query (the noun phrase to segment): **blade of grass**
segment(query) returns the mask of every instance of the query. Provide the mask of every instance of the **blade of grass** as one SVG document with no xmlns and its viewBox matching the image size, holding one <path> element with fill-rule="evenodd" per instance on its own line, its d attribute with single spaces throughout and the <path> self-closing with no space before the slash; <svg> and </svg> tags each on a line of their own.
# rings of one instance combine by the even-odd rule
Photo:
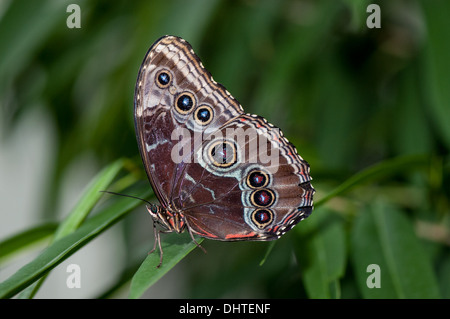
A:
<svg viewBox="0 0 450 319">
<path fill-rule="evenodd" d="M 265 254 L 262 260 L 260 261 L 259 266 L 263 266 L 266 261 L 272 250 L 275 245 L 276 241 L 271 241 L 268 246 Z"/>
<path fill-rule="evenodd" d="M 440 298 L 438 283 L 430 257 L 424 250 L 422 244 L 417 238 L 411 223 L 402 211 L 397 208 L 386 203 L 382 199 L 378 199 L 357 217 L 352 233 L 351 244 L 351 254 L 358 286 L 364 298 Z M 380 285 L 379 288 L 369 288 L 367 283 L 370 273 L 366 268 L 371 264 L 377 264 L 380 270 L 378 281 Z"/>
<path fill-rule="evenodd" d="M 121 197 L 112 204 L 94 216 L 85 221 L 81 227 L 74 232 L 56 241 L 46 249 L 35 259 L 20 269 L 9 278 L 0 284 L 0 298 L 10 298 L 46 274 L 52 269 L 97 236 L 120 220 L 130 211 L 141 203 L 131 198 Z M 133 193 L 140 197 L 145 198 L 149 196 L 151 192 L 148 186 L 133 190 Z"/>
<path fill-rule="evenodd" d="M 71 233 L 81 225 L 103 194 L 99 191 L 106 189 L 112 182 L 124 165 L 124 159 L 119 159 L 103 169 L 96 176 L 89 184 L 84 191 L 80 199 L 70 213 L 58 227 L 52 240 L 55 241 Z M 45 274 L 39 281 L 30 286 L 20 294 L 20 298 L 32 298 L 37 292 L 46 278 Z"/>
<path fill-rule="evenodd" d="M 340 298 L 340 286 L 339 281 L 344 275 L 346 266 L 347 254 L 344 225 L 342 220 L 338 219 L 331 211 L 321 208 L 317 215 L 317 218 L 304 220 L 304 226 L 295 230 L 298 240 L 294 241 L 294 252 L 299 265 L 307 294 L 311 298 Z"/>
<path fill-rule="evenodd" d="M 70 213 L 59 226 L 55 234 L 55 240 L 59 239 L 72 232 L 80 226 L 86 218 L 92 209 L 99 200 L 103 194 L 100 191 L 107 189 L 124 165 L 124 160 L 119 159 L 102 170 L 90 183 L 86 188 L 77 204 Z"/>
<path fill-rule="evenodd" d="M 162 242 L 162 249 L 164 253 L 163 258 L 163 262 L 160 268 L 156 268 L 160 261 L 160 255 L 156 252 L 149 254 L 133 277 L 131 283 L 129 298 L 134 299 L 141 297 L 144 292 L 162 277 L 188 254 L 197 246 L 192 240 L 189 234 L 186 232 L 182 234 L 173 233 L 165 236 Z M 195 240 L 200 244 L 203 241 L 203 237 Z"/>
<path fill-rule="evenodd" d="M 33 227 L 10 237 L 0 242 L 0 263 L 7 259 L 12 255 L 33 245 L 53 235 L 58 225 L 54 223 L 46 223 L 41 225 Z"/>
<path fill-rule="evenodd" d="M 429 111 L 433 121 L 432 125 L 448 148 L 450 145 L 450 126 L 448 125 L 450 117 L 450 109 L 448 106 L 450 102 L 450 92 L 448 89 L 448 75 L 450 71 L 450 62 L 448 58 L 450 51 L 450 46 L 448 41 L 441 41 L 444 31 L 448 29 L 448 20 L 447 13 L 450 8 L 450 3 L 447 1 L 434 1 L 430 2 L 423 2 L 422 8 L 427 25 L 427 37 L 430 37 L 426 43 L 423 61 L 424 65 L 422 77 L 420 77 L 422 86 L 427 90 L 424 90 L 424 97 L 427 103 L 427 111 Z"/>
<path fill-rule="evenodd" d="M 413 168 L 426 167 L 429 163 L 430 159 L 429 156 L 423 155 L 409 155 L 407 156 L 402 156 L 387 160 L 369 167 L 353 175 L 324 197 L 317 201 L 314 206 L 319 207 L 331 199 L 342 194 L 359 185 L 377 180 L 390 175 L 396 174 L 405 170 L 409 171 Z"/>
</svg>

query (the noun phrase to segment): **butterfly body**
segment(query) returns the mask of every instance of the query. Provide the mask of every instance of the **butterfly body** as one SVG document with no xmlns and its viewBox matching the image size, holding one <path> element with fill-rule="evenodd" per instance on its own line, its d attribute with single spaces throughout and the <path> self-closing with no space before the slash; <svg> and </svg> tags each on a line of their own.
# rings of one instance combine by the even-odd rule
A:
<svg viewBox="0 0 450 319">
<path fill-rule="evenodd" d="M 147 207 L 154 221 L 168 231 L 182 232 L 187 229 L 190 234 L 223 241 L 249 240 L 270 240 L 278 238 L 311 213 L 314 190 L 310 183 L 309 166 L 298 154 L 294 146 L 285 138 L 280 130 L 259 116 L 245 113 L 242 107 L 223 86 L 215 81 L 186 41 L 175 36 L 165 36 L 156 41 L 148 51 L 140 68 L 135 91 L 135 126 L 138 143 L 146 172 L 160 204 Z"/>
<path fill-rule="evenodd" d="M 176 233 L 181 233 L 185 230 L 186 226 L 184 215 L 181 212 L 169 210 L 171 209 L 166 209 L 161 206 L 157 205 L 147 206 L 147 209 L 152 218 L 153 218 L 154 222 L 161 226 L 164 230 L 172 232 L 173 231 L 178 232 Z"/>
</svg>

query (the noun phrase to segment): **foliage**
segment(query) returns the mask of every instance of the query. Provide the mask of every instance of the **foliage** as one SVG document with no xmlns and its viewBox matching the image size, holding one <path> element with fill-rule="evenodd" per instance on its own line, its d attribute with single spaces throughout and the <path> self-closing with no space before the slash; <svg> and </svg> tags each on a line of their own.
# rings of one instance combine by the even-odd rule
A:
<svg viewBox="0 0 450 319">
<path fill-rule="evenodd" d="M 124 235 L 117 249 L 123 251 L 121 264 L 103 267 L 120 267 L 117 280 L 94 297 L 127 296 L 138 299 L 155 284 L 177 270 L 183 277 L 176 282 L 179 297 L 195 298 L 236 297 L 365 298 L 450 298 L 449 165 L 450 135 L 450 91 L 448 85 L 450 72 L 447 12 L 450 8 L 449 1 L 260 0 L 256 1 L 184 0 L 158 1 L 78 1 L 82 12 L 81 29 L 70 29 L 66 27 L 67 6 L 74 1 L 51 0 L 31 1 L 15 0 L 0 5 L 0 63 L 1 143 L 5 142 L 23 117 L 33 111 L 49 114 L 55 130 L 53 167 L 42 188 L 45 192 L 44 204 L 33 212 L 36 222 L 13 236 L 0 239 L 0 267 L 4 267 L 21 253 L 36 256 L 0 283 L 0 297 L 34 297 L 52 270 L 114 225 L 122 230 Z M 150 221 L 141 201 L 98 192 L 109 190 L 155 201 L 141 165 L 135 140 L 132 103 L 137 72 L 145 52 L 155 40 L 166 33 L 181 36 L 191 43 L 207 69 L 241 102 L 247 112 L 260 114 L 279 127 L 309 163 L 316 193 L 314 213 L 275 243 L 251 242 L 227 243 L 204 240 L 205 254 L 195 246 L 188 234 L 162 235 L 164 265 L 158 269 L 159 254 L 145 254 L 153 247 Z M 83 153 L 93 156 L 99 172 L 86 187 L 70 214 L 62 218 L 58 211 L 66 171 Z M 373 2 L 380 4 L 382 21 L 380 30 L 366 27 L 367 5 Z M 381 288 L 369 288 L 367 283 L 371 263 L 381 268 Z M 143 237 L 132 226 L 143 224 L 149 229 Z M 0 223 L 8 223 L 15 212 L 9 213 Z"/>
</svg>

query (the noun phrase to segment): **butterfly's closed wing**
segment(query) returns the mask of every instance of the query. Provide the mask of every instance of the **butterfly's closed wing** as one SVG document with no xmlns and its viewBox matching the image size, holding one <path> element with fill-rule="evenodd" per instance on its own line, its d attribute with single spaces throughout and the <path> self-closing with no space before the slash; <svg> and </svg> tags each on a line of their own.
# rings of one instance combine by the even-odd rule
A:
<svg viewBox="0 0 450 319">
<path fill-rule="evenodd" d="M 150 181 L 166 213 L 153 218 L 167 218 L 163 224 L 171 230 L 180 230 L 185 226 L 193 233 L 209 238 L 221 240 L 268 240 L 278 238 L 311 213 L 314 190 L 310 183 L 309 166 L 297 153 L 296 149 L 283 136 L 282 132 L 259 116 L 245 114 L 241 106 L 224 87 L 213 80 L 187 42 L 177 37 L 167 36 L 158 40 L 149 50 L 139 72 L 135 95 L 135 118 L 136 132 L 143 161 Z M 179 226 L 171 218 L 176 215 Z"/>
</svg>

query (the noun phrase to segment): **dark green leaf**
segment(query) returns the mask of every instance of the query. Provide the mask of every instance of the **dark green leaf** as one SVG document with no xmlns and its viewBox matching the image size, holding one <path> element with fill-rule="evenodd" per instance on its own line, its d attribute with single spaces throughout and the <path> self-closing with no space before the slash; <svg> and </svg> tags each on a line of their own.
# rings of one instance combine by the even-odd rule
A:
<svg viewBox="0 0 450 319">
<path fill-rule="evenodd" d="M 141 297 L 144 292 L 163 276 L 196 247 L 196 246 L 189 234 L 186 232 L 182 234 L 173 233 L 166 235 L 162 234 L 162 239 L 163 260 L 162 264 L 158 269 L 157 267 L 160 262 L 160 256 L 157 251 L 149 254 L 133 277 L 131 284 L 130 293 L 129 297 L 134 299 Z M 202 239 L 196 239 L 199 244 L 204 240 Z"/>
<path fill-rule="evenodd" d="M 59 226 L 55 235 L 55 239 L 59 239 L 72 232 L 80 226 L 95 205 L 104 194 L 100 191 L 106 190 L 123 167 L 125 161 L 121 160 L 118 160 L 106 167 L 100 172 L 97 175 L 86 188 L 83 194 L 72 211 Z"/>
<path fill-rule="evenodd" d="M 323 204 L 332 198 L 342 194 L 357 186 L 370 182 L 373 182 L 385 177 L 403 172 L 426 167 L 429 165 L 430 160 L 429 156 L 423 155 L 408 155 L 383 161 L 365 169 L 350 177 L 332 191 L 315 203 L 316 207 Z"/>
<path fill-rule="evenodd" d="M 450 145 L 450 125 L 448 125 L 450 118 L 450 91 L 448 88 L 448 76 L 450 73 L 450 62 L 448 58 L 450 54 L 450 43 L 447 41 L 441 41 L 442 37 L 446 34 L 444 30 L 448 30 L 448 12 L 450 9 L 450 2 L 442 0 L 436 1 L 428 1 L 423 3 L 424 12 L 427 25 L 427 35 L 429 38 L 426 46 L 425 61 L 426 68 L 422 83 L 427 90 L 425 94 L 428 101 L 435 128 L 439 131 L 440 135 L 449 149 Z"/>
<path fill-rule="evenodd" d="M 359 215 L 355 222 L 355 226 L 352 233 L 352 258 L 358 284 L 360 291 L 365 298 L 440 298 L 437 282 L 429 256 L 424 251 L 414 232 L 413 227 L 404 214 L 397 209 L 378 200 Z M 380 270 L 380 288 L 369 288 L 366 281 L 374 271 L 367 272 L 368 266 L 373 264 L 378 265 Z"/>
<path fill-rule="evenodd" d="M 5 241 L 0 242 L 0 261 L 2 261 L 9 256 L 18 252 L 46 238 L 50 238 L 51 235 L 53 235 L 58 225 L 54 223 L 45 223 L 45 224 L 37 226 L 22 232 L 4 240 Z"/>
<path fill-rule="evenodd" d="M 8 298 L 13 296 L 32 283 L 47 273 L 56 266 L 101 233 L 123 218 L 129 211 L 141 203 L 135 199 L 127 198 L 119 198 L 118 200 L 88 220 L 76 231 L 56 241 L 46 249 L 35 259 L 20 269 L 9 278 L 0 284 L 0 298 Z M 150 194 L 148 187 L 144 190 L 133 192 L 138 196 L 144 198 Z"/>
<path fill-rule="evenodd" d="M 301 226 L 295 227 L 299 238 L 295 243 L 295 251 L 306 290 L 310 298 L 335 298 L 340 296 L 339 288 L 339 279 L 343 278 L 346 262 L 346 248 L 344 227 L 342 221 L 338 219 L 329 211 L 322 208 L 314 211 L 314 218 L 309 217 L 308 219 L 302 222 Z"/>
</svg>

